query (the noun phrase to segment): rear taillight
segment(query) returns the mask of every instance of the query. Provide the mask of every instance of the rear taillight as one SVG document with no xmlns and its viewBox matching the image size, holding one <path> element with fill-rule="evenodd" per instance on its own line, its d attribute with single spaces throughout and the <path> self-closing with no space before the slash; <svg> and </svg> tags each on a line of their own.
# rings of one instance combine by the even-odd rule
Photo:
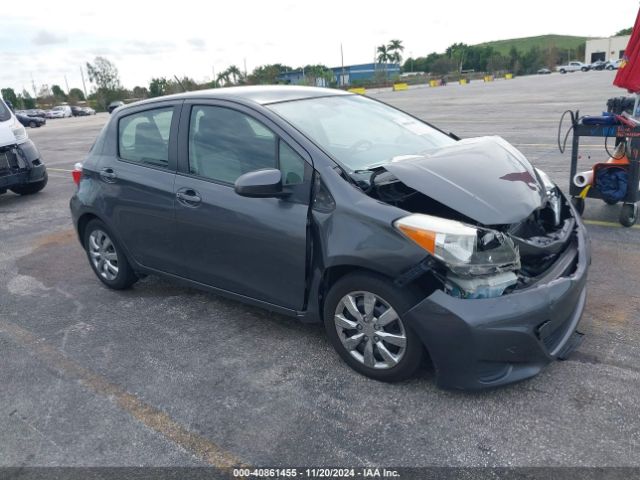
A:
<svg viewBox="0 0 640 480">
<path fill-rule="evenodd" d="M 72 171 L 72 175 L 73 181 L 78 187 L 82 176 L 82 167 L 83 169 L 82 163 L 79 162 L 74 165 L 74 169 Z"/>
</svg>

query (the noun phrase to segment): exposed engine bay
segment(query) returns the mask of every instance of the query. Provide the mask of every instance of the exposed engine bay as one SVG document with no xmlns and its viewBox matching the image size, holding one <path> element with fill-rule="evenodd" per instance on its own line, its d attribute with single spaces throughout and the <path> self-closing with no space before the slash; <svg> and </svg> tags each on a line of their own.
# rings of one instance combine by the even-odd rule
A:
<svg viewBox="0 0 640 480">
<path fill-rule="evenodd" d="M 470 232 L 454 231 L 454 241 L 436 236 L 444 247 L 438 256 L 437 245 L 428 266 L 415 270 L 415 277 L 425 275 L 433 278 L 437 287 L 454 297 L 471 299 L 496 297 L 532 286 L 548 273 L 558 258 L 573 244 L 575 249 L 575 220 L 566 199 L 544 173 L 529 166 L 532 172 L 518 173 L 521 177 L 532 176 L 526 182 L 522 182 L 523 188 L 534 200 L 525 205 L 521 204 L 516 207 L 521 211 L 527 207 L 531 212 L 519 221 L 504 223 L 486 223 L 479 221 L 478 217 L 487 216 L 482 203 L 494 208 L 505 210 L 496 217 L 505 218 L 509 216 L 509 198 L 516 202 L 524 196 L 506 195 L 494 199 L 487 197 L 475 199 L 478 203 L 473 207 L 474 199 L 466 199 L 464 213 L 443 203 L 444 198 L 441 192 L 437 200 L 429 195 L 432 182 L 426 177 L 421 179 L 419 173 L 410 179 L 412 185 L 422 184 L 424 192 L 407 185 L 407 178 L 400 179 L 393 171 L 395 165 L 389 164 L 367 171 L 354 172 L 351 177 L 360 188 L 371 197 L 409 212 L 440 219 L 444 222 L 453 221 L 460 225 L 452 230 L 468 227 Z M 464 246 L 473 241 L 472 256 L 466 255 L 467 262 L 455 260 L 456 253 L 451 244 L 455 241 Z M 450 195 L 456 197 L 460 182 L 451 189 Z M 399 227 L 403 231 L 411 228 L 410 221 Z M 457 239 L 466 233 L 471 240 Z M 471 181 L 478 183 L 484 180 L 475 178 Z M 563 271 L 560 275 L 569 275 L 571 271 Z M 452 251 L 454 255 L 447 255 L 446 248 Z M 498 178 L 502 181 L 508 174 Z M 507 188 L 514 188 L 508 182 Z"/>
</svg>

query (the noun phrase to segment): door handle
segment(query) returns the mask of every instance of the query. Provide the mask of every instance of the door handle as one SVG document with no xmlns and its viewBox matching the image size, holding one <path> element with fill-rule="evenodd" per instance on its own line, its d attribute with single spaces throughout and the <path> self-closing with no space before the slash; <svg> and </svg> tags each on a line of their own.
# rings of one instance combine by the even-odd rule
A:
<svg viewBox="0 0 640 480">
<path fill-rule="evenodd" d="M 188 204 L 186 205 L 193 206 L 197 205 L 201 202 L 201 198 L 198 193 L 191 189 L 187 189 L 185 190 L 181 190 L 176 193 L 176 198 L 183 203 Z"/>
<path fill-rule="evenodd" d="M 117 175 L 112 168 L 105 168 L 100 171 L 100 176 L 103 180 L 107 182 L 112 183 L 116 180 L 117 176 Z"/>
</svg>

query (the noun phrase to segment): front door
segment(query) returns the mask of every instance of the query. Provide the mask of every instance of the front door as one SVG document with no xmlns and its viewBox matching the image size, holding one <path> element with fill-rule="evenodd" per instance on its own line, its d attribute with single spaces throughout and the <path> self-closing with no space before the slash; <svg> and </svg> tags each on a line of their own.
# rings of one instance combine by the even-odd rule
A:
<svg viewBox="0 0 640 480">
<path fill-rule="evenodd" d="M 177 252 L 182 266 L 181 275 L 198 282 L 290 309 L 301 310 L 304 302 L 307 250 L 307 227 L 312 167 L 304 158 L 309 156 L 273 123 L 252 111 L 239 106 L 213 103 L 201 104 L 194 103 L 184 105 L 180 130 L 179 169 L 175 182 Z M 284 187 L 290 194 L 284 198 L 246 198 L 234 193 L 234 182 L 241 174 L 262 168 L 278 168 L 282 170 Z"/>
</svg>

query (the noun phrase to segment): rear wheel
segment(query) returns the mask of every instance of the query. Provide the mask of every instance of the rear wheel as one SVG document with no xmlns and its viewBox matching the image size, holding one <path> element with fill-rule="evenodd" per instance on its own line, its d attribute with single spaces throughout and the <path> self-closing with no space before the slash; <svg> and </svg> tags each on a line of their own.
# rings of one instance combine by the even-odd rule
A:
<svg viewBox="0 0 640 480">
<path fill-rule="evenodd" d="M 36 128 L 37 126 L 36 122 L 34 121 L 30 121 L 29 123 L 29 127 L 32 128 Z"/>
<path fill-rule="evenodd" d="M 95 274 L 104 284 L 110 288 L 119 290 L 128 288 L 136 282 L 138 278 L 129 263 L 122 249 L 117 241 L 102 221 L 94 219 L 87 224 L 84 234 L 84 244 L 90 264 Z"/>
<path fill-rule="evenodd" d="M 39 181 L 17 186 L 9 188 L 15 193 L 21 195 L 27 195 L 34 194 L 42 190 L 46 185 L 48 181 L 48 175 L 46 171 L 44 172 L 43 178 Z"/>
<path fill-rule="evenodd" d="M 420 299 L 417 294 L 407 289 L 399 289 L 386 279 L 375 274 L 355 273 L 343 277 L 330 290 L 324 305 L 324 321 L 327 334 L 333 346 L 345 362 L 359 373 L 377 380 L 390 382 L 403 380 L 412 376 L 420 365 L 424 352 L 424 348 L 417 335 L 403 319 L 403 315 Z"/>
<path fill-rule="evenodd" d="M 566 72 L 566 70 L 564 69 L 560 69 L 560 73 L 563 74 L 567 73 Z"/>
</svg>

